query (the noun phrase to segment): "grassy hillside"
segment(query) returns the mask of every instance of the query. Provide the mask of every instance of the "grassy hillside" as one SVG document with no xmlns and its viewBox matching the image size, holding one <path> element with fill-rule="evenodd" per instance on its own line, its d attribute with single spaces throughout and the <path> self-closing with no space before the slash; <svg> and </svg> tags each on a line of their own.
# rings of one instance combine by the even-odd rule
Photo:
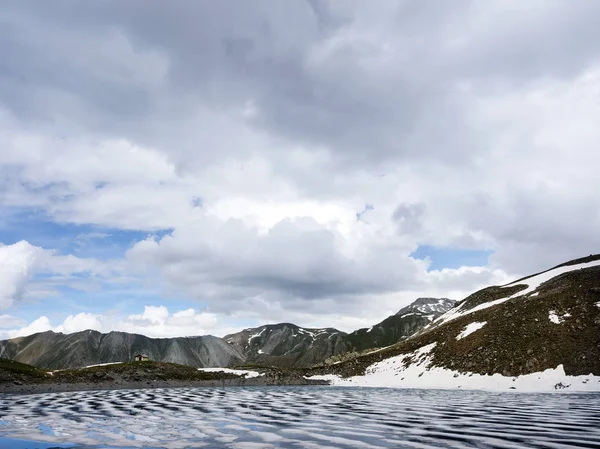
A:
<svg viewBox="0 0 600 449">
<path fill-rule="evenodd" d="M 19 377 L 24 377 L 38 379 L 43 379 L 48 377 L 48 373 L 46 371 L 36 367 L 11 360 L 0 358 L 0 382 L 7 381 L 11 379 Z"/>
<path fill-rule="evenodd" d="M 0 359 L 0 382 L 21 384 L 22 383 L 76 383 L 91 384 L 107 382 L 175 381 L 201 381 L 231 379 L 238 379 L 238 375 L 227 373 L 198 371 L 196 368 L 172 363 L 158 362 L 134 362 L 86 368 L 54 371 L 50 372 L 33 366 L 5 359 Z"/>
</svg>

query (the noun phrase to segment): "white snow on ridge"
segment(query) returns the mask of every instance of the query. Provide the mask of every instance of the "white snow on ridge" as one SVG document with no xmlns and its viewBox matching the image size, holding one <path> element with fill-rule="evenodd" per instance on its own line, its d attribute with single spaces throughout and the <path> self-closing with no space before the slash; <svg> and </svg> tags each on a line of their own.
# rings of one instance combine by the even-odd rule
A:
<svg viewBox="0 0 600 449">
<path fill-rule="evenodd" d="M 525 284 L 529 286 L 525 289 L 520 291 L 509 297 L 514 298 L 520 296 L 527 295 L 532 292 L 533 292 L 543 283 L 561 274 L 581 269 L 588 268 L 600 265 L 600 260 L 596 260 L 591 262 L 568 266 L 556 268 L 540 274 L 531 277 L 522 281 L 516 281 L 505 285 L 502 287 L 507 287 L 520 284 Z"/>
<path fill-rule="evenodd" d="M 473 322 L 466 326 L 465 327 L 460 334 L 456 336 L 456 340 L 460 340 L 466 337 L 475 332 L 483 327 L 488 323 L 486 322 Z"/>
<path fill-rule="evenodd" d="M 600 265 L 600 259 L 592 262 L 557 268 L 548 271 L 531 277 L 522 281 L 517 281 L 501 286 L 502 288 L 522 284 L 528 285 L 527 288 L 509 296 L 481 304 L 471 309 L 466 310 L 462 310 L 463 304 L 452 309 L 434 321 L 438 325 L 475 312 L 500 304 L 517 297 L 529 295 L 532 296 L 537 296 L 538 292 L 531 294 L 543 283 L 561 274 L 568 272 Z"/>
<path fill-rule="evenodd" d="M 252 378 L 259 377 L 265 374 L 254 371 L 223 368 L 218 367 L 216 368 L 198 368 L 198 371 L 211 372 L 221 372 L 243 376 L 247 378 Z"/>
<path fill-rule="evenodd" d="M 526 391 L 565 392 L 600 391 L 600 376 L 589 375 L 575 376 L 567 376 L 562 365 L 544 371 L 521 376 L 509 377 L 500 374 L 488 375 L 483 375 L 471 373 L 462 373 L 444 368 L 431 366 L 431 360 L 430 351 L 435 347 L 435 343 L 421 348 L 413 352 L 390 358 L 374 364 L 366 368 L 365 375 L 346 378 L 334 375 L 309 376 L 310 379 L 328 380 L 334 386 L 434 389 L 454 389 L 500 391 Z M 403 361 L 409 356 L 413 361 L 408 367 Z"/>
</svg>

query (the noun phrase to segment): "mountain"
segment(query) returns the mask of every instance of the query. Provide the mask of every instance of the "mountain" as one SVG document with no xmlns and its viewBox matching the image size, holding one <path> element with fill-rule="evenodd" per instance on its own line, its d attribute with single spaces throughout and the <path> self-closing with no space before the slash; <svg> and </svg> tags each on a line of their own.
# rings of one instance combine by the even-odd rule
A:
<svg viewBox="0 0 600 449">
<path fill-rule="evenodd" d="M 211 336 L 176 338 L 150 338 L 142 335 L 119 332 L 112 332 L 105 334 L 91 330 L 66 335 L 50 331 L 4 341 L 0 341 L 0 357 L 50 369 L 58 369 L 82 367 L 102 363 L 131 361 L 136 354 L 141 353 L 149 356 L 150 360 L 175 363 L 198 367 L 216 367 L 243 363 L 244 357 L 236 349 L 218 337 Z"/>
<path fill-rule="evenodd" d="M 348 335 L 347 338 L 351 347 L 356 351 L 360 351 L 371 348 L 383 347 L 392 345 L 412 335 L 430 325 L 432 321 L 451 309 L 454 305 L 455 301 L 445 298 L 418 298 L 415 302 L 403 308 L 398 312 L 370 328 L 360 329 Z"/>
<path fill-rule="evenodd" d="M 401 316 L 408 316 L 412 314 L 423 316 L 430 320 L 432 320 L 447 312 L 455 306 L 456 301 L 446 298 L 419 298 L 411 304 L 398 311 L 396 315 Z"/>
<path fill-rule="evenodd" d="M 600 295 L 600 255 L 594 255 L 572 261 L 502 286 L 492 286 L 473 293 L 437 319 L 426 329 L 390 347 L 374 351 L 337 364 L 316 369 L 314 373 L 334 375 L 334 383 L 350 382 L 354 385 L 413 387 L 520 388 L 537 389 L 539 385 L 552 384 L 551 388 L 593 389 L 600 390 Z"/>
<path fill-rule="evenodd" d="M 370 328 L 360 329 L 348 334 L 332 328 L 316 329 L 303 328 L 287 323 L 261 326 L 225 336 L 224 340 L 245 356 L 246 363 L 266 366 L 307 367 L 323 362 L 330 357 L 349 352 L 391 345 L 423 329 L 435 319 L 452 308 L 455 302 L 446 298 L 419 298 L 415 302 Z"/>
<path fill-rule="evenodd" d="M 66 335 L 50 331 L 0 342 L 0 356 L 20 362 L 51 369 L 75 368 L 104 363 L 130 361 L 138 353 L 147 354 L 153 361 L 170 362 L 199 367 L 216 367 L 248 365 L 287 367 L 307 367 L 321 363 L 333 356 L 349 352 L 391 345 L 423 329 L 454 303 L 450 299 L 419 298 L 415 302 L 370 328 L 361 329 L 348 334 L 332 328 L 314 329 L 301 327 L 288 323 L 272 324 L 249 329 L 220 338 L 212 336 L 177 338 L 151 338 L 140 335 L 121 332 L 112 332 L 105 334 L 90 330 Z"/>
<path fill-rule="evenodd" d="M 243 331 L 225 336 L 224 340 L 238 351 L 244 355 L 246 364 L 251 364 L 267 366 L 309 366 L 322 362 L 329 357 L 352 349 L 346 339 L 347 334 L 332 328 L 316 329 L 304 328 L 288 323 L 266 325 L 255 328 L 245 329 Z"/>
</svg>

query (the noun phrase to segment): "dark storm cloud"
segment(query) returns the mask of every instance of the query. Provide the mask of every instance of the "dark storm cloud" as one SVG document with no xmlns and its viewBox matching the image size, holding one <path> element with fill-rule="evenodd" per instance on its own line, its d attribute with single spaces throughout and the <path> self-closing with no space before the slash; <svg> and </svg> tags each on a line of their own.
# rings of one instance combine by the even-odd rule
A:
<svg viewBox="0 0 600 449">
<path fill-rule="evenodd" d="M 251 99 L 257 107 L 251 124 L 289 139 L 326 147 L 345 163 L 368 165 L 400 157 L 420 158 L 435 157 L 450 164 L 485 150 L 484 139 L 476 133 L 463 113 L 471 100 L 457 87 L 463 79 L 477 83 L 491 75 L 509 82 L 553 74 L 558 76 L 578 70 L 599 54 L 594 42 L 600 40 L 600 28 L 594 25 L 600 6 L 592 2 L 552 3 L 545 8 L 502 7 L 502 3 L 446 2 L 405 1 L 380 3 L 360 2 L 310 2 L 298 0 L 283 3 L 275 1 L 171 2 L 154 1 L 52 2 L 10 1 L 3 7 L 0 46 L 4 59 L 0 73 L 0 97 L 3 103 L 19 114 L 53 119 L 64 116 L 83 126 L 136 139 L 160 138 L 174 129 L 163 122 L 180 120 L 200 105 L 217 111 L 240 107 Z M 128 68 L 126 53 L 121 60 L 108 57 L 106 66 L 82 55 L 96 55 L 99 46 L 105 48 L 99 53 L 121 53 L 129 45 L 132 52 L 164 57 L 167 68 L 164 81 L 146 86 L 135 77 L 154 70 L 150 56 Z"/>
</svg>

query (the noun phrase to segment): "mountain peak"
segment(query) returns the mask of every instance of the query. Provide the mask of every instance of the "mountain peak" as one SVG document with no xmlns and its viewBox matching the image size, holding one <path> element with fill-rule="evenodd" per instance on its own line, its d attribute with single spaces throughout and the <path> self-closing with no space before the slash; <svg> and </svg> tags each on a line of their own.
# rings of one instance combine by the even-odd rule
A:
<svg viewBox="0 0 600 449">
<path fill-rule="evenodd" d="M 440 316 L 448 311 L 455 305 L 456 301 L 446 298 L 420 297 L 409 305 L 399 310 L 395 315 L 401 316 L 409 314 L 420 314 Z"/>
</svg>

